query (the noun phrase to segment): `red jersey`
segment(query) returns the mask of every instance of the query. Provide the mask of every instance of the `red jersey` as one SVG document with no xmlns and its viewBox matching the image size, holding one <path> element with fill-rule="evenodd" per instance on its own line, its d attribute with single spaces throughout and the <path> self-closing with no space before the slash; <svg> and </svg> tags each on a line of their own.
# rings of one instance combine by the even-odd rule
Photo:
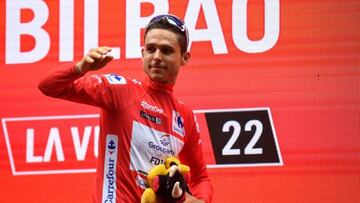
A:
<svg viewBox="0 0 360 203">
<path fill-rule="evenodd" d="M 39 89 L 46 95 L 96 106 L 101 108 L 100 123 L 99 155 L 96 176 L 96 189 L 94 195 L 95 202 L 140 202 L 141 195 L 147 184 L 146 173 L 156 165 L 163 163 L 168 156 L 174 156 L 179 158 L 181 162 L 189 166 L 191 177 L 189 184 L 190 190 L 195 197 L 211 202 L 213 190 L 206 171 L 206 166 L 203 160 L 198 124 L 192 111 L 172 95 L 173 85 L 158 83 L 147 78 L 143 81 L 132 80 L 116 74 L 92 75 L 84 75 L 76 73 L 75 66 L 55 69 L 44 78 L 39 85 Z"/>
</svg>

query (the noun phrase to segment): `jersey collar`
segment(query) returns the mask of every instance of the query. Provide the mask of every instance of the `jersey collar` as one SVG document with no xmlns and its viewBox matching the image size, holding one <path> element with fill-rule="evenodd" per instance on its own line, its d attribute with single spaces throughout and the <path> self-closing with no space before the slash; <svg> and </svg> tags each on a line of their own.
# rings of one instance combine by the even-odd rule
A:
<svg viewBox="0 0 360 203">
<path fill-rule="evenodd" d="M 145 83 L 146 87 L 147 87 L 153 90 L 163 92 L 170 93 L 170 95 L 173 91 L 174 84 L 163 83 L 152 80 L 150 78 L 146 77 L 145 79 Z"/>
</svg>

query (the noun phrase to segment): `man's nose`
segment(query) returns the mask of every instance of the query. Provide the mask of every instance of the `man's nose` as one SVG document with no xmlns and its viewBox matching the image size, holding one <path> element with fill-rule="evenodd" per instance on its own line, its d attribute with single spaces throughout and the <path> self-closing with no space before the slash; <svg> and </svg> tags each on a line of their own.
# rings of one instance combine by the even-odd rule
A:
<svg viewBox="0 0 360 203">
<path fill-rule="evenodd" d="M 157 60 L 161 60 L 161 51 L 158 49 L 156 49 L 155 53 L 154 51 L 153 59 Z"/>
</svg>

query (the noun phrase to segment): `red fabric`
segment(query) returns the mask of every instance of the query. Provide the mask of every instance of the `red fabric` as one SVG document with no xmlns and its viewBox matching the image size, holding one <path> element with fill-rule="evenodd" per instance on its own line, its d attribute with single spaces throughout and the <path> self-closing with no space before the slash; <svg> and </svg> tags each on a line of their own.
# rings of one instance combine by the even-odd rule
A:
<svg viewBox="0 0 360 203">
<path fill-rule="evenodd" d="M 151 188 L 155 191 L 153 192 L 157 192 L 160 186 L 159 180 L 159 176 L 156 176 L 154 179 L 153 184 L 153 188 Z"/>
<path fill-rule="evenodd" d="M 39 88 L 45 95 L 100 107 L 102 110 L 100 120 L 100 127 L 99 154 L 95 198 L 96 202 L 104 201 L 104 198 L 111 198 L 116 196 L 116 202 L 139 202 L 147 180 L 143 174 L 147 172 L 157 164 L 163 163 L 168 156 L 174 156 L 179 157 L 180 161 L 191 167 L 191 175 L 190 188 L 195 197 L 211 202 L 213 190 L 206 171 L 206 167 L 203 161 L 200 138 L 193 112 L 182 103 L 175 99 L 172 93 L 173 85 L 161 84 L 147 78 L 143 81 L 131 80 L 115 74 L 94 75 L 88 74 L 84 76 L 76 73 L 74 66 L 59 68 L 48 74 L 39 84 Z M 117 148 L 116 171 L 116 177 L 111 176 L 112 172 L 106 163 L 109 150 L 112 157 L 114 148 Z M 108 135 L 115 135 L 117 141 L 109 143 L 107 139 Z M 111 190 L 116 186 L 116 194 Z M 113 181 L 117 183 L 113 186 Z"/>
</svg>

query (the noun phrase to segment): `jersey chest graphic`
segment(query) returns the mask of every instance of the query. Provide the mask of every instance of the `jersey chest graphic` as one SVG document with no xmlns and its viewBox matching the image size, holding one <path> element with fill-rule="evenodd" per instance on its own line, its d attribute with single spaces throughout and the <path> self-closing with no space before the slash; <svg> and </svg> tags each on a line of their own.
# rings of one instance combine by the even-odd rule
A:
<svg viewBox="0 0 360 203">
<path fill-rule="evenodd" d="M 134 171 L 142 173 L 146 173 L 155 165 L 161 164 L 167 157 L 172 156 L 177 156 L 181 150 L 184 144 L 183 141 L 172 135 L 168 133 L 159 131 L 149 127 L 136 121 L 133 122 L 130 155 L 130 169 Z"/>
</svg>

